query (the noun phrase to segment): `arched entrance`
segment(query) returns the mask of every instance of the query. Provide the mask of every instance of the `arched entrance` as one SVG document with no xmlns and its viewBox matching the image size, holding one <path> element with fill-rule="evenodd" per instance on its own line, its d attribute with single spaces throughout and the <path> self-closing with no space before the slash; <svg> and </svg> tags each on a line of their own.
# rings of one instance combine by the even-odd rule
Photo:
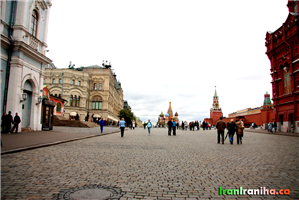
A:
<svg viewBox="0 0 299 200">
<path fill-rule="evenodd" d="M 22 103 L 22 119 L 21 117 L 22 123 L 22 128 L 30 127 L 31 111 L 32 98 L 32 94 L 33 90 L 32 85 L 28 79 L 24 84 L 24 88 L 23 92 L 26 93 L 27 93 L 27 100 L 23 102 Z"/>
</svg>

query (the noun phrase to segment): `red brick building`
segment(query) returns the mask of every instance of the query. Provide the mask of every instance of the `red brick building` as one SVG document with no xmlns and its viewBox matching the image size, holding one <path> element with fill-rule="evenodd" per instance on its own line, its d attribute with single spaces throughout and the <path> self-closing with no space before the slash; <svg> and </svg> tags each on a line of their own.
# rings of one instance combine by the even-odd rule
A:
<svg viewBox="0 0 299 200">
<path fill-rule="evenodd" d="M 272 87 L 274 112 L 273 117 L 278 123 L 278 130 L 289 132 L 293 126 L 295 132 L 299 132 L 299 112 L 298 114 L 299 106 L 299 56 L 298 52 L 299 48 L 298 27 L 299 20 L 298 19 L 298 11 L 299 9 L 297 1 L 288 1 L 289 14 L 283 25 L 273 32 L 267 32 L 265 42 L 267 49 L 266 53 L 270 61 L 271 65 L 270 70 L 272 78 Z"/>
</svg>

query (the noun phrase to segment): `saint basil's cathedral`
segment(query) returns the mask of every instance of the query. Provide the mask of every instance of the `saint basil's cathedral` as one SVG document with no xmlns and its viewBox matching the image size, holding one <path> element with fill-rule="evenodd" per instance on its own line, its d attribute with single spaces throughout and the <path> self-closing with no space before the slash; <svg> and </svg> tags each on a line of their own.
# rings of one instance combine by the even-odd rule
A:
<svg viewBox="0 0 299 200">
<path fill-rule="evenodd" d="M 171 102 L 169 102 L 169 106 L 168 110 L 164 116 L 163 112 L 161 112 L 161 114 L 159 116 L 158 120 L 158 124 L 163 125 L 167 124 L 170 119 L 171 121 L 171 119 L 176 122 L 178 123 L 179 121 L 178 117 L 178 113 L 177 112 L 174 114 L 174 118 L 173 115 L 173 113 L 171 105 Z"/>
</svg>

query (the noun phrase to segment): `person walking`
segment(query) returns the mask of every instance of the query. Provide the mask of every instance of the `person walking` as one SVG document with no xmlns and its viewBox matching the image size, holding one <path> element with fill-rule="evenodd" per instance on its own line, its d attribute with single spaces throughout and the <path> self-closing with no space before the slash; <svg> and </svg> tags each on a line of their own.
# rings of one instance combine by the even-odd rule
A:
<svg viewBox="0 0 299 200">
<path fill-rule="evenodd" d="M 186 129 L 185 128 L 185 125 L 183 121 L 182 122 L 182 130 Z"/>
<path fill-rule="evenodd" d="M 171 120 L 172 119 L 170 119 L 167 124 L 168 126 L 168 135 L 171 136 L 171 132 L 173 124 Z"/>
<path fill-rule="evenodd" d="M 173 127 L 173 136 L 176 136 L 176 128 L 177 124 L 173 119 L 173 123 L 172 121 L 173 125 L 172 129 Z"/>
<path fill-rule="evenodd" d="M 152 126 L 152 122 L 151 124 L 150 120 L 149 118 L 147 125 L 149 135 L 150 137 L 150 131 Z"/>
<path fill-rule="evenodd" d="M 222 144 L 224 144 L 224 131 L 226 127 L 226 125 L 224 121 L 223 122 L 222 117 L 220 117 L 220 121 L 219 119 L 216 124 L 216 128 L 219 130 L 217 130 L 218 136 L 218 145 L 220 142 L 220 135 L 221 137 Z"/>
<path fill-rule="evenodd" d="M 276 134 L 277 128 L 277 122 L 275 120 L 273 125 L 275 132 Z"/>
<path fill-rule="evenodd" d="M 203 126 L 203 130 L 205 130 L 206 125 L 205 121 L 203 121 L 202 126 Z"/>
<path fill-rule="evenodd" d="M 133 131 L 135 128 L 135 121 L 133 119 L 132 124 Z"/>
<path fill-rule="evenodd" d="M 101 129 L 101 133 L 103 133 L 103 128 L 106 124 L 106 123 L 103 119 L 102 117 L 101 120 L 99 122 Z"/>
<path fill-rule="evenodd" d="M 236 134 L 237 128 L 237 127 L 235 123 L 234 124 L 234 119 L 231 119 L 231 122 L 228 123 L 227 126 L 229 138 L 231 144 L 233 144 L 233 139 L 235 132 Z"/>
<path fill-rule="evenodd" d="M 121 133 L 121 137 L 125 136 L 124 135 L 125 126 L 126 122 L 125 123 L 124 118 L 122 118 L 119 124 L 120 124 Z"/>
<path fill-rule="evenodd" d="M 18 114 L 17 112 L 14 118 L 13 124 L 14 124 L 12 129 L 11 132 L 12 134 L 14 130 L 15 129 L 16 129 L 15 133 L 18 133 L 18 128 L 19 124 L 21 121 L 20 116 L 19 118 Z"/>
<path fill-rule="evenodd" d="M 145 130 L 146 127 L 146 124 L 148 124 L 144 122 L 143 125 Z"/>
<path fill-rule="evenodd" d="M 85 121 L 87 121 L 88 123 L 89 119 L 89 111 L 86 116 Z"/>
<path fill-rule="evenodd" d="M 79 120 L 79 115 L 77 111 L 75 118 L 75 120 Z"/>
<path fill-rule="evenodd" d="M 237 127 L 237 135 L 236 133 L 237 137 L 237 144 L 240 144 L 238 143 L 242 144 L 243 131 L 244 127 L 244 126 L 240 120 L 235 123 Z"/>
<path fill-rule="evenodd" d="M 11 111 L 9 111 L 7 116 L 6 117 L 6 133 L 9 133 L 10 135 L 11 131 L 11 125 L 13 122 L 13 118 L 11 114 Z"/>
</svg>

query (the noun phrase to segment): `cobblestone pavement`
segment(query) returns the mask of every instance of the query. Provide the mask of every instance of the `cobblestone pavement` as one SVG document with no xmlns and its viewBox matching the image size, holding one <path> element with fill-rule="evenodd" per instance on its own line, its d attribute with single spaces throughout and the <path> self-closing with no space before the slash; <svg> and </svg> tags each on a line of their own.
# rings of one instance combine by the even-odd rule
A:
<svg viewBox="0 0 299 200">
<path fill-rule="evenodd" d="M 61 191 L 93 184 L 98 185 L 113 186 L 122 190 L 123 194 L 120 200 L 131 199 L 260 199 L 294 199 L 299 198 L 299 165 L 298 152 L 299 146 L 298 137 L 294 137 L 253 133 L 246 133 L 242 145 L 230 145 L 227 139 L 224 145 L 216 143 L 216 131 L 177 131 L 177 136 L 167 136 L 167 129 L 152 129 L 152 134 L 148 137 L 147 130 L 141 129 L 125 131 L 125 135 L 122 139 L 119 133 L 51 146 L 2 156 L 1 169 L 1 193 L 2 199 L 51 199 L 58 195 Z M 258 189 L 263 186 L 269 189 L 290 189 L 290 196 L 274 195 L 219 195 L 219 187 L 226 189 L 233 189 L 241 187 L 251 189 Z"/>
</svg>

